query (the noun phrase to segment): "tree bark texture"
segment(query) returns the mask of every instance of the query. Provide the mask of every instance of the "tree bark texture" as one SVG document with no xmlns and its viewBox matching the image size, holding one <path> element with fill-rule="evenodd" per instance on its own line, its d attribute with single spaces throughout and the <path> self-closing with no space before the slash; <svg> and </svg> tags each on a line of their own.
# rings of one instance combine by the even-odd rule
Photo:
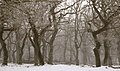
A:
<svg viewBox="0 0 120 71">
<path fill-rule="evenodd" d="M 4 58 L 3 56 L 3 61 L 2 65 L 7 65 L 8 61 L 8 49 L 7 51 L 5 40 L 3 40 L 3 27 L 1 27 L 3 25 L 0 25 L 0 41 L 2 47 L 3 53 Z"/>
</svg>

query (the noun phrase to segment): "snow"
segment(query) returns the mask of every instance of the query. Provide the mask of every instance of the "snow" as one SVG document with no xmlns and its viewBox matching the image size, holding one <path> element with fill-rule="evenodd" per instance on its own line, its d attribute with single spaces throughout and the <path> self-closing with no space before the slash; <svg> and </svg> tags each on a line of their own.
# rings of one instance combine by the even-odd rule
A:
<svg viewBox="0 0 120 71">
<path fill-rule="evenodd" d="M 16 65 L 18 64 L 10 64 L 7 66 L 0 66 L 0 71 L 120 71 L 120 69 L 114 69 L 106 66 L 98 67 L 99 68 L 93 67 L 95 68 L 85 65 L 87 66 L 82 66 L 68 65 L 50 65 L 46 64 L 43 66 L 35 66 L 32 64 Z"/>
</svg>

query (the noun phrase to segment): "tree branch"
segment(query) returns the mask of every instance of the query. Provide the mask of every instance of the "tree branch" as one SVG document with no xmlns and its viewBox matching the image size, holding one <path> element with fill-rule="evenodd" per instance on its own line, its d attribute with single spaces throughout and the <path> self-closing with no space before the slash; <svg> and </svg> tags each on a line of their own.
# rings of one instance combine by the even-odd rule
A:
<svg viewBox="0 0 120 71">
<path fill-rule="evenodd" d="M 55 14 L 56 14 L 64 10 L 68 9 L 73 6 L 78 2 L 81 0 L 79 0 L 77 1 L 71 5 L 65 8 L 58 10 L 60 11 L 55 12 Z"/>
<path fill-rule="evenodd" d="M 10 31 L 7 36 L 8 37 L 4 38 L 4 41 L 8 38 L 12 31 Z"/>
</svg>

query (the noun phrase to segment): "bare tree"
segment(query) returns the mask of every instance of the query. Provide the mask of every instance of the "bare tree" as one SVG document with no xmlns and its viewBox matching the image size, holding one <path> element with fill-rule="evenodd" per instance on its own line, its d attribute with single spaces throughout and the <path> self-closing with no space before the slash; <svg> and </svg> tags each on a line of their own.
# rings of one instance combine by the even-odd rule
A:
<svg viewBox="0 0 120 71">
<path fill-rule="evenodd" d="M 101 65 L 100 58 L 99 51 L 101 44 L 99 41 L 97 36 L 99 36 L 97 35 L 101 33 L 106 30 L 107 30 L 108 27 L 111 23 L 112 19 L 118 15 L 119 13 L 119 11 L 116 11 L 112 14 L 106 19 L 103 17 L 96 7 L 96 3 L 95 5 L 96 1 L 94 0 L 92 0 L 92 5 L 99 18 L 103 24 L 103 27 L 95 31 L 92 31 L 92 33 L 96 46 L 93 51 L 94 51 L 96 62 L 96 67 L 102 66 Z"/>
</svg>

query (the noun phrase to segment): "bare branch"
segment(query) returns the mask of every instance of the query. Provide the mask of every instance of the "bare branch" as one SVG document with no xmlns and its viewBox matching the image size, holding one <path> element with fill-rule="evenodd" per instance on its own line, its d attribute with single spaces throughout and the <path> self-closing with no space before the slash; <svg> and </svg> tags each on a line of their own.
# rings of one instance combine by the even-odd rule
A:
<svg viewBox="0 0 120 71">
<path fill-rule="evenodd" d="M 55 12 L 55 14 L 56 14 L 64 10 L 68 9 L 72 7 L 77 3 L 81 0 L 79 0 L 77 1 L 71 5 L 65 8 L 58 10 L 60 11 Z"/>
<path fill-rule="evenodd" d="M 10 31 L 7 36 L 8 37 L 4 38 L 4 41 L 9 37 L 12 31 Z"/>
</svg>

